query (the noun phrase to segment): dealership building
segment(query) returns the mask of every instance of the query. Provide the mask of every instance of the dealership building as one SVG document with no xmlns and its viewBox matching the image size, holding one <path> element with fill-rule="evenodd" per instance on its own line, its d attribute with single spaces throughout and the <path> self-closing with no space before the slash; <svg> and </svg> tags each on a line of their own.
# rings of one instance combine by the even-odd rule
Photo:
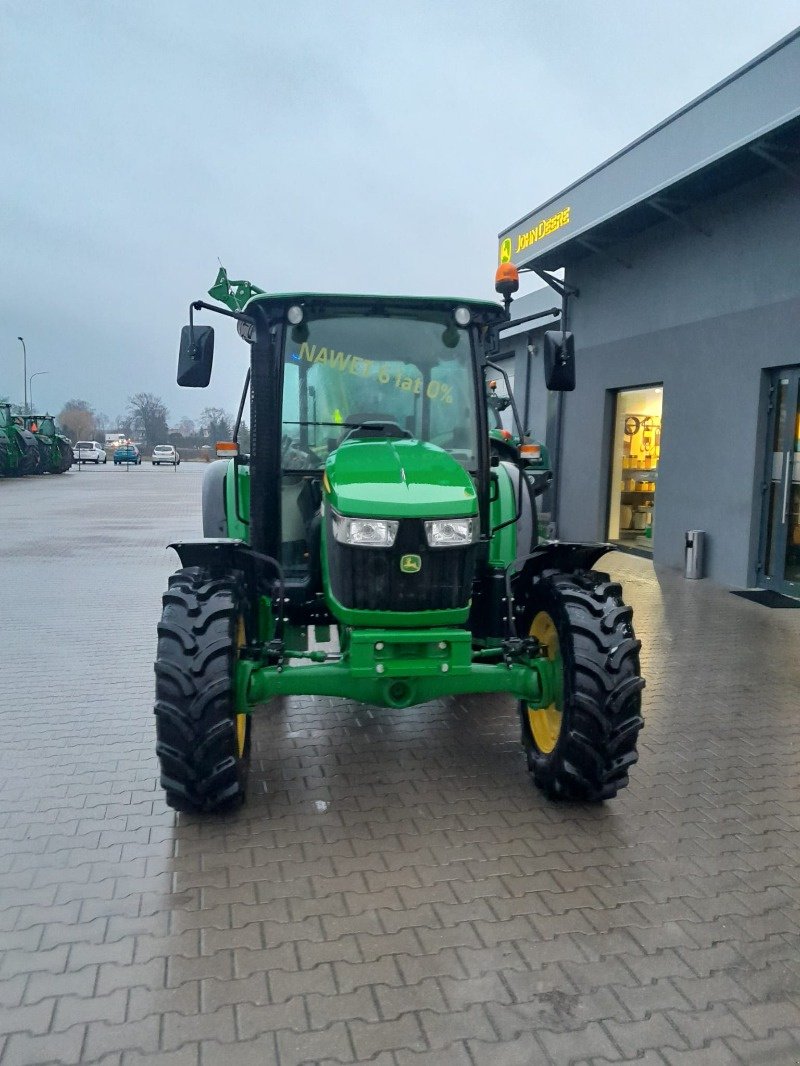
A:
<svg viewBox="0 0 800 1066">
<path fill-rule="evenodd" d="M 607 540 L 667 567 L 683 567 L 686 530 L 706 532 L 705 574 L 730 587 L 763 587 L 800 597 L 800 33 L 799 29 L 500 233 L 500 259 L 541 277 L 548 285 L 514 301 L 511 313 L 517 320 L 550 308 L 555 313 L 522 323 L 503 334 L 502 351 L 525 427 L 548 445 L 558 474 L 544 505 L 554 534 L 562 539 Z M 577 384 L 573 393 L 547 394 L 543 383 L 542 332 L 560 327 L 561 288 L 566 289 L 564 326 L 575 335 Z"/>
</svg>

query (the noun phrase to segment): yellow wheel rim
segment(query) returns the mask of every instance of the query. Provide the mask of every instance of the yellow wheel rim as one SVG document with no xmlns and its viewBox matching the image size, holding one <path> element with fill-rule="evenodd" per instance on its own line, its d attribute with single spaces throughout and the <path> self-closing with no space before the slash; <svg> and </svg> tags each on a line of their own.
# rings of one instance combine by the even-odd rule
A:
<svg viewBox="0 0 800 1066">
<path fill-rule="evenodd" d="M 554 749 L 559 738 L 562 724 L 562 710 L 555 700 L 549 706 L 542 708 L 533 708 L 528 706 L 528 719 L 531 732 L 537 748 L 542 754 L 550 754 Z M 557 629 L 551 616 L 545 611 L 540 611 L 534 616 L 528 634 L 536 639 L 546 648 L 548 661 L 560 661 L 560 648 Z"/>
<path fill-rule="evenodd" d="M 241 759 L 244 755 L 247 736 L 248 718 L 249 716 L 245 714 L 236 714 L 235 718 L 237 753 L 237 757 Z M 243 617 L 240 616 L 237 621 L 235 639 L 237 653 L 246 646 L 246 631 Z"/>
</svg>

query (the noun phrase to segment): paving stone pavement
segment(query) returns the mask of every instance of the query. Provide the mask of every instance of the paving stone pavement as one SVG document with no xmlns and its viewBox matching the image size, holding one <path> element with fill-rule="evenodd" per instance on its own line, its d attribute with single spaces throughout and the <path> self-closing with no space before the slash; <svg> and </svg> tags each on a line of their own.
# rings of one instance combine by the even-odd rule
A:
<svg viewBox="0 0 800 1066">
<path fill-rule="evenodd" d="M 470 696 L 402 711 L 373 709 L 337 699 L 296 698 L 279 701 L 256 719 L 250 801 L 242 812 L 226 819 L 177 816 L 164 805 L 155 774 L 152 663 L 161 592 L 176 561 L 163 547 L 171 539 L 198 535 L 201 466 L 89 470 L 1 484 L 0 587 L 4 588 L 0 810 L 0 1059 L 2 1066 L 76 1062 L 120 1066 L 223 1066 L 371 1063 L 375 1066 L 522 1066 L 541 1063 L 776 1064 L 800 1063 L 800 611 L 772 611 L 630 557 L 609 556 L 606 567 L 623 581 L 643 646 L 646 724 L 630 788 L 606 806 L 554 805 L 536 793 L 525 770 L 511 701 Z"/>
</svg>

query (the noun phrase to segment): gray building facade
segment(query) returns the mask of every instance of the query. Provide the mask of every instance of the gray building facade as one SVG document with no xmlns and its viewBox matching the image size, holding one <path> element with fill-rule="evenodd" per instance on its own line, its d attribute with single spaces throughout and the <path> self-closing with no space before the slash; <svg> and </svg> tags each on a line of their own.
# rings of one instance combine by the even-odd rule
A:
<svg viewBox="0 0 800 1066">
<path fill-rule="evenodd" d="M 561 405 L 560 453 L 557 459 L 558 495 L 551 507 L 556 534 L 563 539 L 610 539 L 621 547 L 651 554 L 656 565 L 683 567 L 686 529 L 703 529 L 707 535 L 706 575 L 731 587 L 763 586 L 800 596 L 800 51 L 799 30 L 499 235 L 501 258 L 548 279 L 555 270 L 568 286 L 567 326 L 576 336 L 577 387 L 573 393 L 543 401 L 539 338 L 544 326 L 507 334 L 503 346 L 513 358 L 517 399 L 533 390 L 534 433 L 545 420 L 548 445 L 558 453 L 557 403 Z M 520 317 L 554 299 L 549 287 L 515 302 L 511 311 Z"/>
</svg>

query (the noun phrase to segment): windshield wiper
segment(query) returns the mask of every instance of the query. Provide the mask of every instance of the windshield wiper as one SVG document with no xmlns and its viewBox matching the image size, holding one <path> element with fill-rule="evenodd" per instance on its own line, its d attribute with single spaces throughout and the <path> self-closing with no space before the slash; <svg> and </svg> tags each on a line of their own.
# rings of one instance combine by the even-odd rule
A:
<svg viewBox="0 0 800 1066">
<path fill-rule="evenodd" d="M 282 425 L 313 426 L 326 426 L 340 428 L 357 428 L 363 423 L 357 422 L 340 422 L 318 421 L 284 421 Z"/>
</svg>

